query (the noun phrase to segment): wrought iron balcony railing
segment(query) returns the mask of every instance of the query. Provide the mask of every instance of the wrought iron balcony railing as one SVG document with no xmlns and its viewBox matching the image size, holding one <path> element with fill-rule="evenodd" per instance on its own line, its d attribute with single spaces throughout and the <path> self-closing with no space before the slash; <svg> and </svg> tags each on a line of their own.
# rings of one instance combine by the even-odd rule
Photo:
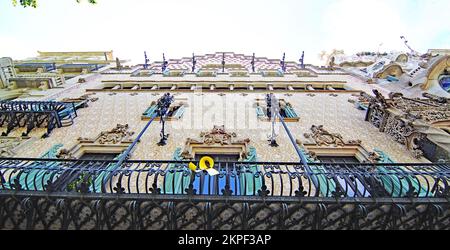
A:
<svg viewBox="0 0 450 250">
<path fill-rule="evenodd" d="M 22 191 L 67 193 L 118 194 L 124 195 L 131 194 L 152 194 L 176 196 L 188 195 L 193 196 L 252 198 L 252 196 L 261 197 L 307 197 L 342 198 L 450 198 L 450 167 L 449 163 L 435 164 L 311 164 L 306 167 L 299 163 L 267 162 L 216 162 L 214 166 L 221 174 L 212 177 L 205 171 L 194 173 L 188 167 L 189 162 L 173 161 L 141 161 L 129 160 L 117 167 L 118 161 L 81 160 L 37 159 L 1 158 L 0 163 L 0 191 Z"/>
<path fill-rule="evenodd" d="M 7 129 L 2 135 L 6 136 L 13 130 L 19 127 L 25 127 L 28 129 L 23 134 L 23 136 L 27 136 L 33 128 L 46 127 L 48 132 L 43 136 L 45 137 L 49 136 L 53 129 L 58 127 L 69 126 L 73 123 L 73 119 L 77 117 L 76 108 L 74 103 L 69 103 L 49 101 L 0 101 L 0 126 L 6 125 Z"/>
</svg>

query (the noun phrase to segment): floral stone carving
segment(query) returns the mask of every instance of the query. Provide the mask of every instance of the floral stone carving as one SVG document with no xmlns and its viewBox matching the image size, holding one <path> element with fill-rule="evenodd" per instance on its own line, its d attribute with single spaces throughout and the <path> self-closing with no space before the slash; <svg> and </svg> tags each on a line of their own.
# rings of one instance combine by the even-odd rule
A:
<svg viewBox="0 0 450 250">
<path fill-rule="evenodd" d="M 128 123 L 124 125 L 118 124 L 117 124 L 115 128 L 109 131 L 103 132 L 102 131 L 97 141 L 101 144 L 116 144 L 121 142 L 130 140 L 130 137 L 135 133 L 128 131 L 129 127 Z"/>
<path fill-rule="evenodd" d="M 61 159 L 76 159 L 76 157 L 74 157 L 70 151 L 66 149 L 60 149 L 56 155 L 56 158 Z"/>
<path fill-rule="evenodd" d="M 192 158 L 192 148 L 193 144 L 197 144 L 209 146 L 217 145 L 221 146 L 234 145 L 238 145 L 242 146 L 243 150 L 241 157 L 245 159 L 248 154 L 248 143 L 251 141 L 248 138 L 239 140 L 234 139 L 237 137 L 236 133 L 232 132 L 231 133 L 226 131 L 224 125 L 220 126 L 215 125 L 211 131 L 205 132 L 200 132 L 200 139 L 195 139 L 189 138 L 186 140 L 185 147 L 182 153 L 183 158 L 188 159 Z"/>
<path fill-rule="evenodd" d="M 130 142 L 132 141 L 131 136 L 135 134 L 134 133 L 129 131 L 129 125 L 127 124 L 123 125 L 121 124 L 117 124 L 116 127 L 109 131 L 102 131 L 96 139 L 82 138 L 83 137 L 78 138 L 78 141 L 82 142 L 86 142 L 104 144 L 117 144 L 123 142 Z"/>
<path fill-rule="evenodd" d="M 306 133 L 304 134 L 305 138 L 312 138 L 318 146 L 325 146 L 334 145 L 335 147 L 347 145 L 345 144 L 359 144 L 362 142 L 359 140 L 352 140 L 345 142 L 343 139 L 342 135 L 338 133 L 331 133 L 323 128 L 323 124 L 318 126 L 314 125 L 311 128 L 312 133 Z"/>
</svg>

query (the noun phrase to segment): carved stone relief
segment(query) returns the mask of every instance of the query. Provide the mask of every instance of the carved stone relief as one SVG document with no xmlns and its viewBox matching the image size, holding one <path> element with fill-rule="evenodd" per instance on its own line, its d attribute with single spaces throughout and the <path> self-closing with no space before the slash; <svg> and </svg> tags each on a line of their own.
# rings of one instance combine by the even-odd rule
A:
<svg viewBox="0 0 450 250">
<path fill-rule="evenodd" d="M 105 131 L 101 132 L 97 139 L 95 141 L 99 143 L 100 144 L 117 144 L 124 141 L 128 142 L 132 140 L 131 139 L 130 137 L 135 133 L 133 132 L 128 131 L 129 127 L 128 123 L 124 125 L 118 124 L 117 123 L 116 127 L 109 131 Z"/>
<path fill-rule="evenodd" d="M 249 151 L 248 150 L 248 145 L 251 140 L 247 138 L 243 139 L 236 139 L 237 135 L 233 132 L 226 132 L 224 125 L 220 126 L 214 125 L 213 130 L 206 132 L 200 132 L 200 139 L 187 138 L 182 154 L 183 158 L 188 159 L 193 159 L 193 154 L 192 150 L 194 145 L 211 147 L 216 146 L 228 146 L 237 145 L 243 148 L 240 156 L 245 159 Z"/>
<path fill-rule="evenodd" d="M 60 149 L 56 155 L 57 158 L 60 159 L 76 159 L 70 151 L 66 149 Z"/>
<path fill-rule="evenodd" d="M 86 138 L 78 137 L 78 144 L 69 150 L 67 149 L 60 149 L 55 157 L 62 159 L 76 159 L 75 155 L 79 155 L 84 152 L 81 148 L 93 146 L 97 145 L 105 145 L 104 149 L 108 149 L 107 145 L 118 145 L 114 147 L 120 151 L 128 146 L 122 143 L 131 143 L 132 139 L 131 137 L 135 133 L 129 131 L 129 124 L 121 125 L 123 124 L 117 124 L 116 127 L 109 131 L 104 131 L 99 134 L 96 138 Z"/>
<path fill-rule="evenodd" d="M 311 128 L 312 133 L 306 133 L 304 134 L 305 138 L 314 140 L 315 144 L 319 146 L 329 146 L 331 145 L 337 147 L 343 146 L 347 144 L 360 144 L 361 142 L 360 140 L 356 140 L 344 141 L 342 135 L 338 133 L 331 133 L 323 128 L 323 124 L 318 126 L 314 125 Z"/>
</svg>

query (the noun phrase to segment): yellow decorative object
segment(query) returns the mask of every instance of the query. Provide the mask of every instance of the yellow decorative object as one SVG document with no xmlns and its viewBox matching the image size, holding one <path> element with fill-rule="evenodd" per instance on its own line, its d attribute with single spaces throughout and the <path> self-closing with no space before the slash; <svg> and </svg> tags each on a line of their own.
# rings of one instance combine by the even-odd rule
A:
<svg viewBox="0 0 450 250">
<path fill-rule="evenodd" d="M 188 167 L 192 170 L 192 171 L 197 172 L 204 170 L 207 171 L 210 176 L 213 176 L 219 174 L 219 172 L 215 169 L 213 168 L 214 164 L 214 162 L 213 158 L 208 156 L 205 156 L 201 158 L 199 162 L 200 168 L 200 170 L 197 170 L 198 168 L 194 163 L 190 162 Z M 209 164 L 209 166 L 206 165 L 206 162 L 210 163 Z"/>
<path fill-rule="evenodd" d="M 197 166 L 193 163 L 191 162 L 189 163 L 189 167 L 192 171 L 196 171 L 197 170 Z"/>
<path fill-rule="evenodd" d="M 213 168 L 214 164 L 214 162 L 213 158 L 212 158 L 208 156 L 205 156 L 201 158 L 199 163 L 201 171 L 202 170 L 207 170 L 208 168 Z M 206 164 L 207 161 L 209 163 L 209 167 Z"/>
</svg>

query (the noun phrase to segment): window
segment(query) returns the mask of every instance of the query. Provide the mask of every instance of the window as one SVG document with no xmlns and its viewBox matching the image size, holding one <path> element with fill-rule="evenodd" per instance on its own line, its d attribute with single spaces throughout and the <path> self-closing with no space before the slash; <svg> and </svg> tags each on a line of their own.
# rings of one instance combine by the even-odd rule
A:
<svg viewBox="0 0 450 250">
<path fill-rule="evenodd" d="M 321 162 L 326 163 L 343 163 L 345 164 L 350 163 L 348 164 L 356 163 L 360 163 L 360 161 L 354 156 L 319 156 L 317 157 Z"/>
<path fill-rule="evenodd" d="M 87 162 L 77 162 L 74 167 L 63 172 L 61 174 L 53 184 L 54 188 L 61 189 L 65 189 L 68 191 L 75 191 L 81 182 L 85 181 L 89 184 L 90 191 L 94 191 L 94 189 L 92 189 L 92 185 L 95 184 L 95 191 L 97 192 L 101 191 L 102 178 L 102 174 L 94 171 L 94 169 L 108 169 L 115 164 L 114 163 L 102 162 L 95 163 Z M 120 154 L 114 153 L 93 153 L 85 152 L 78 158 L 81 160 L 113 160 Z M 88 168 L 92 170 L 87 171 Z"/>
<path fill-rule="evenodd" d="M 119 154 L 113 153 L 85 153 L 78 159 L 83 160 L 114 160 L 118 155 Z"/>
<path fill-rule="evenodd" d="M 372 67 L 372 71 L 376 71 L 382 68 L 385 64 L 385 63 L 386 62 L 382 61 L 376 64 Z"/>
<path fill-rule="evenodd" d="M 361 162 L 354 156 L 331 156 L 324 155 L 316 157 L 321 162 L 327 164 L 340 164 L 336 165 L 328 166 L 337 169 L 337 176 L 332 177 L 336 186 L 339 186 L 342 191 L 346 192 L 347 196 L 352 197 L 370 197 L 376 195 L 386 194 L 378 180 L 371 176 L 357 175 L 346 174 L 345 172 L 340 172 L 342 171 L 348 170 L 353 172 L 359 165 L 353 165 Z"/>
<path fill-rule="evenodd" d="M 231 190 L 233 191 L 233 194 L 236 194 L 236 190 L 239 190 L 239 182 L 238 178 L 230 177 L 230 175 L 217 175 L 215 176 L 203 175 L 196 178 L 193 184 L 198 193 L 205 194 L 222 194 L 222 190 L 228 182 Z M 236 171 L 232 163 L 228 164 L 228 162 L 237 162 L 240 158 L 238 154 L 195 154 L 195 162 L 198 162 L 201 158 L 205 156 L 209 156 L 213 158 L 215 162 L 214 168 L 221 173 L 231 173 Z"/>
<path fill-rule="evenodd" d="M 196 154 L 195 157 L 195 161 L 199 161 L 202 157 L 206 156 L 210 156 L 211 157 L 217 162 L 235 162 L 239 161 L 240 156 L 237 154 L 208 154 L 210 155 L 202 154 Z"/>
</svg>

